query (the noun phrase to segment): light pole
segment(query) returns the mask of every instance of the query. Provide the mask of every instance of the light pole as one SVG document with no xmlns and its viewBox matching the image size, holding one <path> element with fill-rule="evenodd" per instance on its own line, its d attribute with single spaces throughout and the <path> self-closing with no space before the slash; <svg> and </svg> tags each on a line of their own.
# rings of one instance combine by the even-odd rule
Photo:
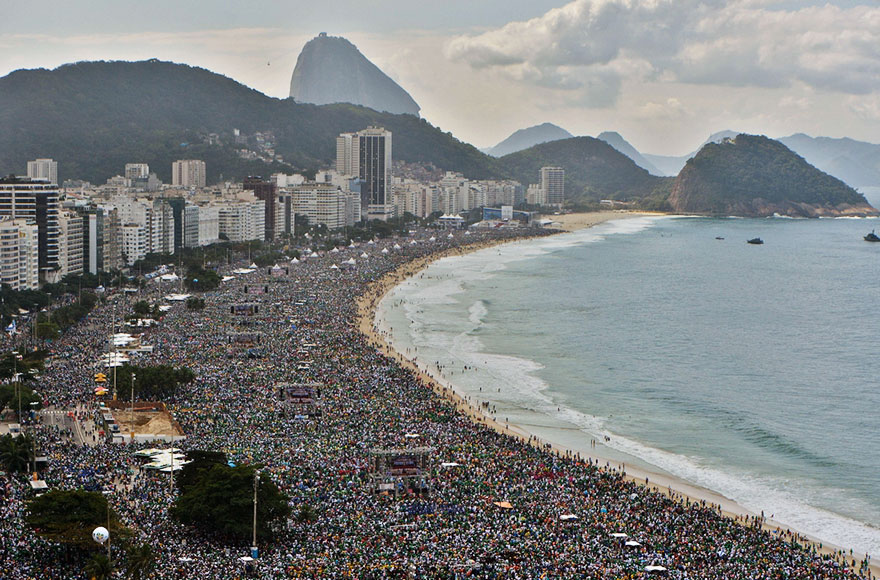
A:
<svg viewBox="0 0 880 580">
<path fill-rule="evenodd" d="M 251 549 L 253 558 L 256 558 L 258 553 L 257 540 L 257 513 L 258 499 L 257 494 L 260 474 L 259 470 L 255 470 L 254 477 L 254 492 L 253 507 L 254 505 L 253 514 L 253 540 Z"/>
<path fill-rule="evenodd" d="M 134 420 L 134 408 L 135 390 L 135 386 L 136 374 L 132 372 L 131 377 L 131 402 L 130 415 L 129 419 L 131 424 L 131 440 L 133 444 L 135 434 L 134 429 L 135 425 Z"/>
</svg>

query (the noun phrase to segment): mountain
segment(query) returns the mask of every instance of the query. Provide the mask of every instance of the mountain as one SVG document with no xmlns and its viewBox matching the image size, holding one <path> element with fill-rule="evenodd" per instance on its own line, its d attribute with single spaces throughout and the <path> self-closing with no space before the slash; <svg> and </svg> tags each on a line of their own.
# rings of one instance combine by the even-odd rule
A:
<svg viewBox="0 0 880 580">
<path fill-rule="evenodd" d="M 658 176 L 667 175 L 661 171 L 643 156 L 617 132 L 606 132 L 600 134 L 597 138 L 609 144 L 615 149 L 630 158 L 640 167 L 644 169 L 653 175 Z"/>
<path fill-rule="evenodd" d="M 515 132 L 495 146 L 484 151 L 488 154 L 497 157 L 501 157 L 505 155 L 526 149 L 539 144 L 573 137 L 568 131 L 550 123 L 543 123 L 543 124 L 519 130 Z"/>
<path fill-rule="evenodd" d="M 847 138 L 812 137 L 799 133 L 787 137 L 783 137 L 778 140 L 803 157 L 810 163 L 825 172 L 834 175 L 853 187 L 880 187 L 880 145 L 855 140 Z"/>
<path fill-rule="evenodd" d="M 347 104 L 319 106 L 272 98 L 223 76 L 200 68 L 155 60 L 136 62 L 81 62 L 47 70 L 18 70 L 0 80 L 0 174 L 23 174 L 28 160 L 50 156 L 59 162 L 59 179 L 77 178 L 99 183 L 123 171 L 125 163 L 147 162 L 163 181 L 171 183 L 171 163 L 177 159 L 194 158 L 206 160 L 208 183 L 255 174 L 266 175 L 276 171 L 313 170 L 330 165 L 335 159 L 337 134 L 359 130 L 371 125 L 383 126 L 393 132 L 394 159 L 432 164 L 440 168 L 461 171 L 473 178 L 502 178 L 496 161 L 414 115 L 395 115 Z M 256 132 L 261 132 L 284 162 L 267 163 L 242 158 L 232 129 L 238 129 L 253 150 Z"/>
<path fill-rule="evenodd" d="M 348 103 L 367 107 L 378 111 L 419 116 L 420 107 L 409 94 L 363 55 L 356 46 L 344 38 L 329 36 L 322 33 L 305 44 L 297 60 L 290 83 L 290 97 L 300 103 L 307 103 L 320 105 L 336 103 Z"/>
<path fill-rule="evenodd" d="M 838 179 L 818 170 L 781 143 L 763 136 L 741 134 L 718 143 L 708 143 L 686 164 L 676 179 L 668 201 L 674 211 L 683 213 L 756 217 L 771 216 L 775 214 L 805 217 L 856 215 L 878 215 L 877 210 L 870 206 L 863 196 Z"/>
<path fill-rule="evenodd" d="M 502 169 L 513 178 L 523 183 L 537 183 L 541 166 L 556 165 L 565 168 L 566 198 L 579 203 L 610 199 L 639 201 L 651 198 L 664 201 L 668 192 L 664 191 L 671 183 L 672 179 L 653 176 L 605 142 L 591 137 L 576 137 L 541 144 L 505 156 L 499 159 Z"/>
<path fill-rule="evenodd" d="M 705 145 L 709 143 L 718 143 L 725 139 L 734 138 L 739 134 L 729 130 L 725 130 L 714 133 L 695 151 L 689 154 L 681 156 L 672 156 L 648 154 L 643 154 L 644 158 L 655 166 L 660 172 L 655 175 L 676 176 L 681 170 L 689 159 L 695 156 L 697 152 Z"/>
</svg>

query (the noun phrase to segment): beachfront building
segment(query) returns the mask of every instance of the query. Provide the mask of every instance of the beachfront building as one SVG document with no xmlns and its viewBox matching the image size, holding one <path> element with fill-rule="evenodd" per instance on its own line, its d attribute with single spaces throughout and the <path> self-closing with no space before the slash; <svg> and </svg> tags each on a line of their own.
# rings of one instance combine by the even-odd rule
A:
<svg viewBox="0 0 880 580">
<path fill-rule="evenodd" d="M 338 173 L 355 177 L 361 180 L 361 210 L 363 218 L 386 220 L 394 215 L 394 207 L 391 198 L 392 156 L 392 133 L 380 127 L 369 127 L 356 133 L 343 133 L 337 139 L 337 158 L 336 169 Z"/>
<path fill-rule="evenodd" d="M 0 283 L 7 285 L 14 290 L 37 289 L 39 285 L 38 248 L 38 230 L 37 225 L 25 219 L 14 219 L 8 216 L 0 216 Z"/>
<path fill-rule="evenodd" d="M 330 230 L 353 226 L 360 219 L 361 211 L 361 199 L 357 194 L 347 191 L 330 183 L 305 183 L 292 189 L 290 193 L 291 197 L 292 212 L 297 215 L 306 216 L 310 225 L 324 224 Z"/>
<path fill-rule="evenodd" d="M 58 163 L 52 159 L 39 159 L 27 162 L 27 176 L 35 181 L 44 181 L 53 184 L 58 184 L 58 173 L 57 169 Z"/>
<path fill-rule="evenodd" d="M 16 219 L 24 219 L 38 226 L 38 250 L 40 275 L 43 280 L 48 274 L 57 270 L 59 266 L 59 231 L 60 193 L 57 184 L 41 180 L 33 180 L 27 177 L 10 177 L 0 178 L 0 216 Z"/>
<path fill-rule="evenodd" d="M 257 199 L 249 192 L 242 193 L 235 199 L 228 199 L 217 203 L 218 213 L 218 236 L 234 242 L 247 241 L 263 241 L 265 236 L 265 201 Z"/>
<path fill-rule="evenodd" d="M 540 173 L 540 184 L 544 192 L 546 204 L 561 207 L 564 201 L 564 178 L 565 172 L 563 168 L 554 166 L 546 166 L 541 168 Z"/>
<path fill-rule="evenodd" d="M 69 210 L 63 210 L 59 216 L 59 267 L 56 278 L 60 279 L 69 274 L 82 274 L 84 265 L 83 242 L 83 217 Z"/>
</svg>

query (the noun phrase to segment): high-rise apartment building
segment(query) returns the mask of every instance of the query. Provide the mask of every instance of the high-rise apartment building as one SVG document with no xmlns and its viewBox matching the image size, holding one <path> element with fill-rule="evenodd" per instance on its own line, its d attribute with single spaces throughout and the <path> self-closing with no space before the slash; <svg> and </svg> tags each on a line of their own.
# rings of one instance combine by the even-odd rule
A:
<svg viewBox="0 0 880 580">
<path fill-rule="evenodd" d="M 277 200 L 275 183 L 270 181 L 265 181 L 259 176 L 251 176 L 244 179 L 243 184 L 243 189 L 253 191 L 256 198 L 265 201 L 265 213 L 264 220 L 265 228 L 264 241 L 272 241 L 275 239 L 276 227 L 276 210 Z"/>
<path fill-rule="evenodd" d="M 198 160 L 179 160 L 172 163 L 172 185 L 176 186 L 196 188 L 203 188 L 206 184 L 206 166 L 204 161 Z"/>
<path fill-rule="evenodd" d="M 145 163 L 130 163 L 125 165 L 124 178 L 130 181 L 148 179 L 150 173 L 149 170 L 149 165 Z"/>
<path fill-rule="evenodd" d="M 1 216 L 0 221 L 0 283 L 10 286 L 14 290 L 37 289 L 39 285 L 38 252 L 38 229 L 36 225 L 25 219 L 14 219 L 8 216 Z"/>
<path fill-rule="evenodd" d="M 380 127 L 370 127 L 354 134 L 345 132 L 337 138 L 337 172 L 358 177 L 361 181 L 361 205 L 362 215 L 368 219 L 377 219 L 386 220 L 393 216 L 394 208 L 391 196 L 392 158 L 392 133 Z"/>
<path fill-rule="evenodd" d="M 52 184 L 58 184 L 57 162 L 51 159 L 38 159 L 27 163 L 27 176 L 34 180 L 38 180 L 47 181 Z"/>
<path fill-rule="evenodd" d="M 83 217 L 69 210 L 65 210 L 60 213 L 59 220 L 59 268 L 57 277 L 61 278 L 70 274 L 82 274 L 84 265 L 83 238 Z"/>
<path fill-rule="evenodd" d="M 57 184 L 40 180 L 35 182 L 29 178 L 11 177 L 0 178 L 0 216 L 6 216 L 15 219 L 21 218 L 38 225 L 38 254 L 40 277 L 44 280 L 49 272 L 56 271 L 59 267 L 59 214 L 60 210 L 59 191 Z"/>
<path fill-rule="evenodd" d="M 330 231 L 353 225 L 360 217 L 360 197 L 329 183 L 305 183 L 294 188 L 291 193 L 293 211 L 294 215 L 303 215 L 307 217 L 310 225 L 324 224 Z"/>
<path fill-rule="evenodd" d="M 357 133 L 342 133 L 337 138 L 337 151 L 336 172 L 343 175 L 358 177 L 359 173 L 359 142 Z"/>
<path fill-rule="evenodd" d="M 225 236 L 227 240 L 235 242 L 258 240 L 263 240 L 265 235 L 265 201 L 257 199 L 251 195 L 250 199 L 242 198 L 215 204 L 218 209 L 218 236 Z"/>
<path fill-rule="evenodd" d="M 546 166 L 541 168 L 540 172 L 541 188 L 544 190 L 547 204 L 561 207 L 564 201 L 564 169 L 560 167 L 552 167 Z"/>
</svg>

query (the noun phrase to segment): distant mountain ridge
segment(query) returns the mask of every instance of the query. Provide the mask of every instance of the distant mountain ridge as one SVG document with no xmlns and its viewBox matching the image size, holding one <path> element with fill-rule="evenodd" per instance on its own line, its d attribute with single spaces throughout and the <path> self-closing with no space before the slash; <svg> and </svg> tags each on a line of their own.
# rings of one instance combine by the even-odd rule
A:
<svg viewBox="0 0 880 580">
<path fill-rule="evenodd" d="M 811 137 L 802 133 L 798 133 L 787 137 L 778 138 L 780 141 L 803 157 L 814 166 L 837 177 L 853 187 L 880 187 L 880 144 L 869 143 L 846 138 Z"/>
<path fill-rule="evenodd" d="M 355 45 L 344 38 L 330 36 L 322 33 L 305 44 L 297 60 L 290 82 L 290 96 L 300 103 L 309 103 L 319 105 L 338 103 L 348 103 L 367 107 L 382 112 L 419 115 L 420 107 L 408 93 L 364 56 Z"/>
<path fill-rule="evenodd" d="M 805 217 L 878 215 L 877 210 L 870 206 L 863 196 L 838 179 L 820 171 L 781 143 L 763 136 L 741 134 L 732 139 L 726 138 L 720 143 L 708 143 L 689 161 L 676 178 L 668 201 L 674 211 L 693 214 L 759 217 L 782 215 Z"/>
<path fill-rule="evenodd" d="M 617 150 L 631 159 L 639 166 L 655 176 L 665 176 L 666 174 L 660 170 L 649 161 L 641 154 L 617 132 L 610 132 L 606 131 L 598 135 L 597 138 L 607 143 Z"/>
<path fill-rule="evenodd" d="M 523 129 L 518 130 L 496 145 L 485 150 L 484 152 L 495 157 L 502 157 L 506 155 L 532 147 L 539 144 L 574 137 L 568 131 L 551 123 L 545 123 L 538 125 Z"/>
</svg>

